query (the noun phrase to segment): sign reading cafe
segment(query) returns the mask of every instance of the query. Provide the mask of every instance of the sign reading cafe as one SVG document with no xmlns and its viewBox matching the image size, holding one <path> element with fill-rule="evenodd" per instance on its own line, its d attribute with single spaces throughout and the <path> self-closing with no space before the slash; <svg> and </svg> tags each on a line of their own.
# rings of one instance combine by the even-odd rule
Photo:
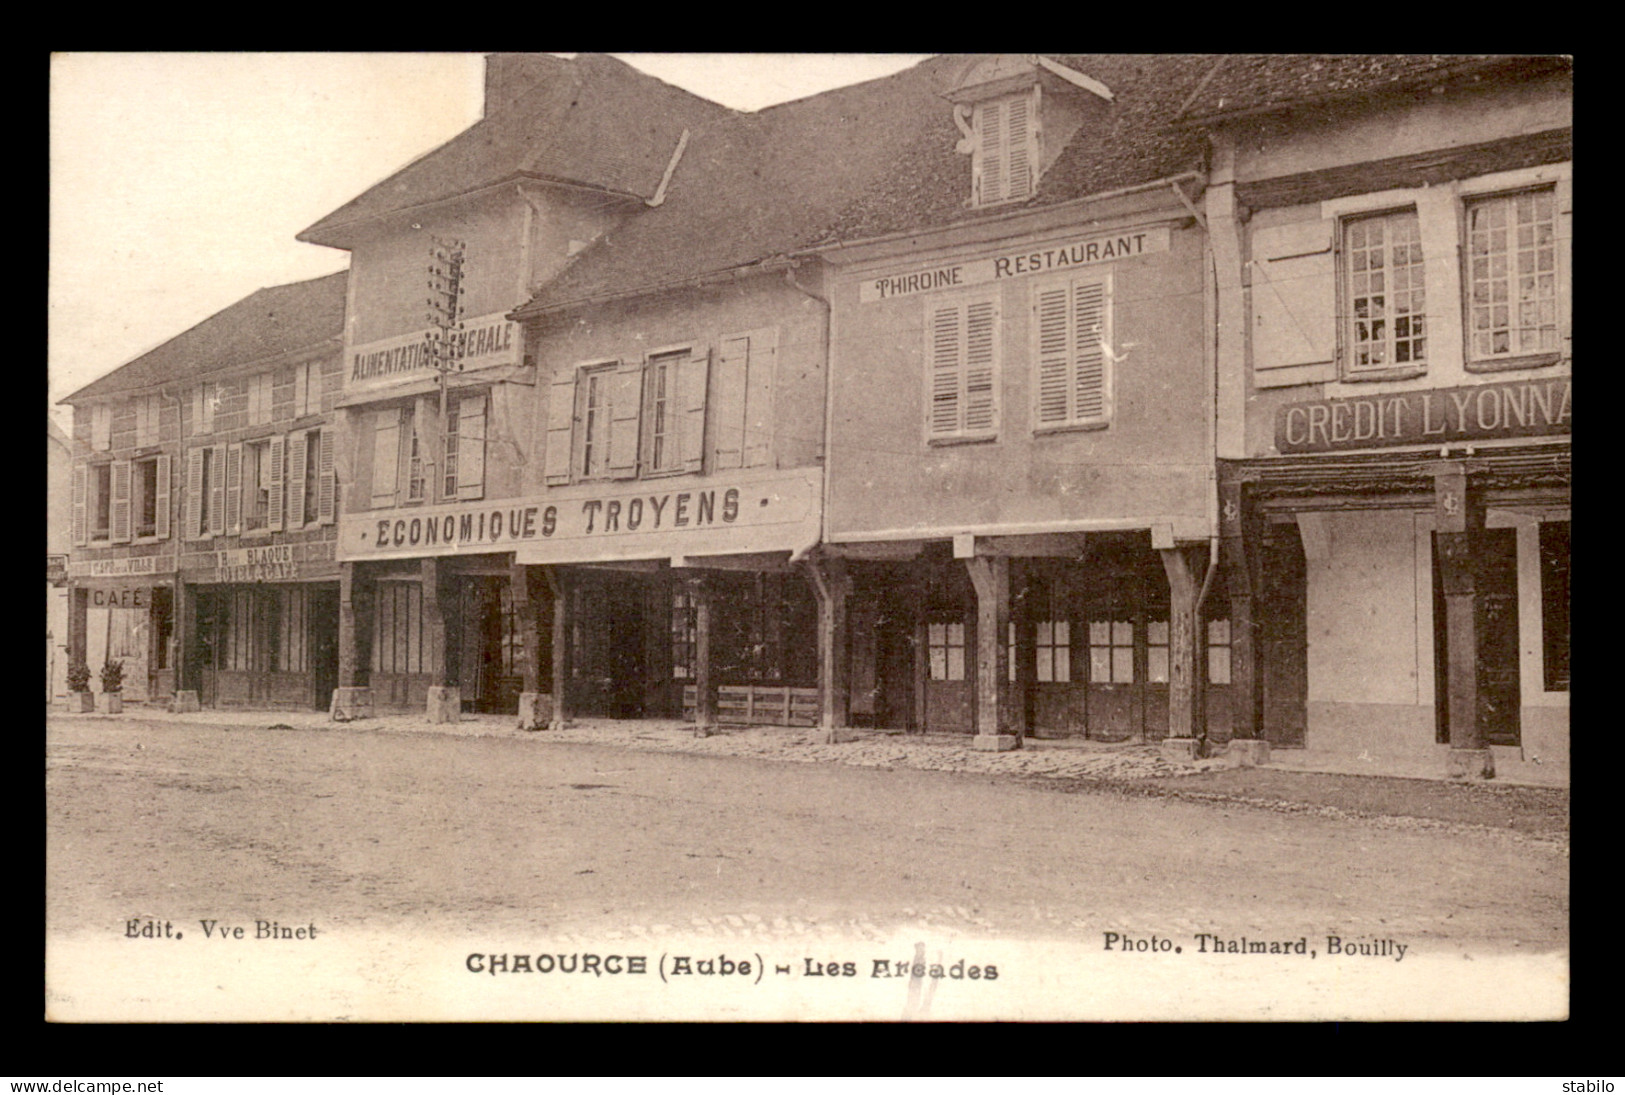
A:
<svg viewBox="0 0 1625 1095">
<path fill-rule="evenodd" d="M 1276 446 L 1281 453 L 1303 453 L 1398 445 L 1445 444 L 1466 441 L 1568 434 L 1571 429 L 1571 377 L 1554 377 L 1531 381 L 1519 381 L 1296 403 L 1279 408 L 1276 414 Z"/>
</svg>

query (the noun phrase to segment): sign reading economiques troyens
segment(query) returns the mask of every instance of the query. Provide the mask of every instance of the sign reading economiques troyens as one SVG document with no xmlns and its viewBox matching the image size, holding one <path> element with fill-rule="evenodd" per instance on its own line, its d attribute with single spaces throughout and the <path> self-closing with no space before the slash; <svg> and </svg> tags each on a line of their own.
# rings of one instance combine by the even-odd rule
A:
<svg viewBox="0 0 1625 1095">
<path fill-rule="evenodd" d="M 1034 246 L 972 260 L 925 265 L 888 276 L 867 279 L 860 284 L 860 302 L 870 303 L 907 295 L 981 284 L 1168 251 L 1170 246 L 1170 229 L 1163 225 Z"/>
<path fill-rule="evenodd" d="M 347 390 L 381 387 L 434 374 L 426 351 L 427 329 L 391 338 L 348 347 L 345 366 L 345 386 Z M 518 326 L 497 313 L 464 320 L 461 338 L 463 347 L 462 366 L 465 371 L 518 363 L 519 359 Z"/>
<path fill-rule="evenodd" d="M 512 551 L 518 564 L 585 562 L 804 549 L 818 540 L 819 468 L 712 477 L 578 485 L 549 492 L 544 496 L 371 511 L 341 516 L 338 558 L 347 561 Z"/>
<path fill-rule="evenodd" d="M 1571 429 L 1571 377 L 1550 378 L 1296 403 L 1278 408 L 1275 419 L 1276 448 L 1283 453 L 1306 453 L 1398 445 L 1428 444 L 1569 434 Z"/>
</svg>

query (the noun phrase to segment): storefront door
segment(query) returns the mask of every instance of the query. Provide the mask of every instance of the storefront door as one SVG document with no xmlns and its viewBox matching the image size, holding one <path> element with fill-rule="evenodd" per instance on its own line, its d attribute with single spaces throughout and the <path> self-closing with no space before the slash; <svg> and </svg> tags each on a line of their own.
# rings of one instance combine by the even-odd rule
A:
<svg viewBox="0 0 1625 1095">
<path fill-rule="evenodd" d="M 1307 720 L 1307 566 L 1302 544 L 1296 525 L 1273 525 L 1263 545 L 1262 572 L 1265 577 L 1255 611 L 1259 671 L 1263 682 L 1263 735 L 1272 746 L 1303 747 Z"/>
<path fill-rule="evenodd" d="M 1476 552 L 1478 565 L 1476 577 L 1475 626 L 1478 661 L 1478 723 L 1487 745 L 1518 746 L 1521 742 L 1519 639 L 1516 529 L 1492 528 L 1482 531 Z M 1448 741 L 1448 656 L 1445 599 L 1435 553 L 1434 572 L 1435 688 L 1438 742 Z"/>
</svg>

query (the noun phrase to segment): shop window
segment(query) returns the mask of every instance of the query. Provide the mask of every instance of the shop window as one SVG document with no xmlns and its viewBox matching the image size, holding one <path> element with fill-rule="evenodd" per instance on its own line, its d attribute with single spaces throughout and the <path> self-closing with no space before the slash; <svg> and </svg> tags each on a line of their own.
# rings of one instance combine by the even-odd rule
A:
<svg viewBox="0 0 1625 1095">
<path fill-rule="evenodd" d="M 237 671 L 252 671 L 259 668 L 261 661 L 258 657 L 256 626 L 258 616 L 255 596 L 253 590 L 231 590 L 225 598 L 224 611 L 225 618 L 221 623 L 221 643 L 219 669 Z"/>
<path fill-rule="evenodd" d="M 672 675 L 674 679 L 693 679 L 695 672 L 696 629 L 694 596 L 686 591 L 675 591 L 672 598 L 671 623 L 671 649 Z"/>
<path fill-rule="evenodd" d="M 1103 427 L 1109 422 L 1111 406 L 1112 289 L 1109 274 L 1096 274 L 1045 283 L 1034 291 L 1036 351 L 1034 355 L 1033 420 L 1037 431 Z"/>
<path fill-rule="evenodd" d="M 300 586 L 278 587 L 272 606 L 271 632 L 273 645 L 272 664 L 277 672 L 307 672 L 309 668 L 306 634 L 308 599 L 308 589 Z"/>
<path fill-rule="evenodd" d="M 604 672 L 611 663 L 611 643 L 614 637 L 612 631 L 604 625 L 608 608 L 608 597 L 603 589 L 595 586 L 580 586 L 570 592 L 573 602 L 571 610 L 571 676 L 577 679 L 592 677 Z"/>
<path fill-rule="evenodd" d="M 1549 692 L 1569 692 L 1570 629 L 1569 522 L 1543 522 L 1540 526 L 1540 562 L 1542 609 L 1543 661 L 1544 689 Z"/>
<path fill-rule="evenodd" d="M 1418 215 L 1414 209 L 1348 220 L 1343 224 L 1343 273 L 1346 296 L 1346 358 L 1350 372 L 1423 367 L 1426 355 L 1424 267 Z"/>
<path fill-rule="evenodd" d="M 1555 190 L 1548 188 L 1474 200 L 1467 204 L 1467 269 L 1464 275 L 1468 299 L 1468 357 L 1472 363 L 1489 364 L 1541 355 L 1556 355 L 1560 348 L 1560 306 L 1562 295 L 1558 265 L 1558 214 Z"/>
<path fill-rule="evenodd" d="M 1147 647 L 1147 679 L 1150 683 L 1167 684 L 1169 679 L 1169 622 L 1165 620 L 1150 620 L 1146 624 Z"/>
<path fill-rule="evenodd" d="M 1046 620 L 1038 620 L 1035 626 L 1036 646 L 1036 681 L 1043 683 L 1070 683 L 1070 623 L 1066 620 Z"/>
<path fill-rule="evenodd" d="M 998 430 L 998 342 L 999 318 L 995 299 L 989 297 L 929 304 L 927 308 L 926 340 L 927 384 L 927 438 L 931 441 L 971 440 L 992 438 Z"/>
<path fill-rule="evenodd" d="M 965 639 L 966 631 L 964 623 L 960 621 L 928 622 L 927 629 L 928 661 L 930 679 L 942 681 L 960 681 L 965 679 L 966 663 Z"/>
<path fill-rule="evenodd" d="M 1037 167 L 1040 161 L 1035 88 L 977 104 L 974 109 L 973 126 L 976 137 L 972 167 L 975 205 L 984 206 L 1027 199 L 1035 192 Z"/>
<path fill-rule="evenodd" d="M 416 674 L 424 672 L 424 651 L 422 585 L 417 582 L 383 581 L 378 583 L 372 645 L 372 671 L 386 674 Z"/>
<path fill-rule="evenodd" d="M 1090 679 L 1094 683 L 1132 683 L 1134 679 L 1134 623 L 1127 619 L 1090 620 L 1089 629 Z"/>
<path fill-rule="evenodd" d="M 1230 620 L 1209 620 L 1207 624 L 1207 680 L 1210 685 L 1227 685 L 1231 683 L 1231 629 Z"/>
</svg>

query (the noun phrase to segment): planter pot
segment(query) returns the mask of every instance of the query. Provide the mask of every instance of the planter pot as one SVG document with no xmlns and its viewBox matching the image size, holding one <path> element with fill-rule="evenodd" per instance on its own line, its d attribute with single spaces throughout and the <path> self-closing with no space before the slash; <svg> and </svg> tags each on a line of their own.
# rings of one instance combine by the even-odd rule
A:
<svg viewBox="0 0 1625 1095">
<path fill-rule="evenodd" d="M 91 713 L 95 711 L 94 694 L 88 692 L 70 692 L 67 697 L 68 703 L 68 712 L 73 713 Z"/>
<path fill-rule="evenodd" d="M 122 697 L 121 693 L 115 692 L 105 692 L 102 694 L 103 706 L 103 710 L 107 713 L 117 714 L 122 712 Z"/>
</svg>

